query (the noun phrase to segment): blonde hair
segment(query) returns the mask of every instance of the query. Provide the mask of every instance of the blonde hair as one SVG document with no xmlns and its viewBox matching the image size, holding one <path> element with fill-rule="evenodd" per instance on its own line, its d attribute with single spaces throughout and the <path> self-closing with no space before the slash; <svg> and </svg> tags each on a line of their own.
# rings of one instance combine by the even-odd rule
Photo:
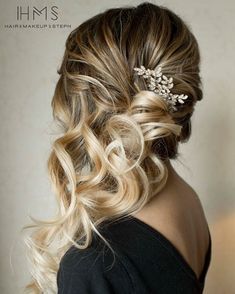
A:
<svg viewBox="0 0 235 294">
<path fill-rule="evenodd" d="M 60 261 L 65 252 L 73 245 L 81 250 L 86 248 L 91 244 L 93 233 L 97 233 L 109 247 L 108 243 L 99 231 L 99 225 L 106 220 L 115 219 L 134 214 L 162 190 L 167 180 L 168 172 L 165 164 L 168 159 L 177 159 L 179 142 L 186 142 L 191 134 L 191 117 L 196 102 L 202 99 L 201 80 L 199 74 L 199 66 L 200 58 L 198 44 L 188 25 L 177 15 L 165 7 L 145 2 L 135 7 L 128 6 L 106 10 L 82 23 L 69 34 L 61 66 L 58 71 L 59 76 L 52 101 L 53 117 L 60 127 L 61 135 L 53 142 L 51 153 L 47 162 L 49 174 L 58 203 L 58 211 L 56 217 L 50 220 L 33 220 L 34 224 L 26 226 L 22 229 L 34 228 L 33 233 L 24 239 L 28 249 L 28 255 L 32 280 L 25 288 L 25 292 L 34 293 L 57 293 L 56 277 Z M 141 65 L 153 69 L 160 65 L 164 74 L 173 77 L 174 83 L 173 93 L 185 93 L 188 97 L 185 103 L 178 106 L 178 111 L 170 114 L 166 103 L 158 94 L 147 90 L 145 79 L 134 75 L 133 68 Z"/>
</svg>

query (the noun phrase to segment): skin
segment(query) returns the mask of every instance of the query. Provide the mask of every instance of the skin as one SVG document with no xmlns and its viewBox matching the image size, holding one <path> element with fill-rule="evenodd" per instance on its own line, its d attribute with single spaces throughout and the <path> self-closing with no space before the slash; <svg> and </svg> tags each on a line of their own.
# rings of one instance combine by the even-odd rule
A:
<svg viewBox="0 0 235 294">
<path fill-rule="evenodd" d="M 167 165 L 169 173 L 167 183 L 163 190 L 138 212 L 134 216 L 161 232 L 179 251 L 199 278 L 204 266 L 204 260 L 209 244 L 209 236 L 207 226 L 207 222 L 202 205 L 198 196 L 191 186 L 180 177 L 169 161 L 168 160 Z"/>
</svg>

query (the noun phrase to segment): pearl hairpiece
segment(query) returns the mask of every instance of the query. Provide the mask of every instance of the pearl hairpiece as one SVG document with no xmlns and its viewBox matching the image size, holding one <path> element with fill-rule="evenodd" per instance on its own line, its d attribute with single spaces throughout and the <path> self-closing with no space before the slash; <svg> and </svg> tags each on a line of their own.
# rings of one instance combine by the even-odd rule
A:
<svg viewBox="0 0 235 294">
<path fill-rule="evenodd" d="M 171 77 L 167 78 L 166 76 L 162 74 L 161 67 L 159 67 L 155 70 L 146 69 L 142 64 L 140 68 L 135 67 L 134 69 L 137 73 L 139 75 L 143 75 L 144 78 L 148 80 L 148 84 L 147 85 L 150 91 L 152 91 L 158 94 L 163 97 L 163 99 L 167 101 L 170 105 L 173 111 L 177 111 L 177 109 L 175 106 L 176 102 L 183 104 L 184 100 L 188 98 L 188 95 L 182 94 L 175 94 L 171 93 L 170 89 L 173 88 L 173 78 Z"/>
</svg>

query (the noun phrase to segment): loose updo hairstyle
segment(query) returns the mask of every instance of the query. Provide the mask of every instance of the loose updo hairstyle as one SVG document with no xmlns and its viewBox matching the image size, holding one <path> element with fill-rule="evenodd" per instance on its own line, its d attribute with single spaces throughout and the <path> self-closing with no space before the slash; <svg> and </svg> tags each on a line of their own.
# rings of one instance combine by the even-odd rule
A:
<svg viewBox="0 0 235 294">
<path fill-rule="evenodd" d="M 32 280 L 24 290 L 30 293 L 57 293 L 56 278 L 60 260 L 66 251 L 73 245 L 82 251 L 91 244 L 93 233 L 97 234 L 105 243 L 109 245 L 98 229 L 104 221 L 124 217 L 136 213 L 147 203 L 162 190 L 166 183 L 168 175 L 166 161 L 178 157 L 178 144 L 188 141 L 191 133 L 191 118 L 196 102 L 202 99 L 201 81 L 199 73 L 200 54 L 197 42 L 188 25 L 177 15 L 167 8 L 145 2 L 135 7 L 131 6 L 109 9 L 92 17 L 81 24 L 70 33 L 66 41 L 64 55 L 58 71 L 59 76 L 52 101 L 53 118 L 62 133 L 53 141 L 51 153 L 48 160 L 48 169 L 52 185 L 58 204 L 58 214 L 51 220 L 37 220 L 33 218 L 34 223 L 23 228 L 34 228 L 33 233 L 25 238 L 28 250 Z M 157 94 L 148 90 L 146 80 L 135 74 L 133 69 L 142 65 L 151 69 L 161 66 L 164 75 L 173 77 L 174 85 L 172 92 L 176 94 L 185 93 L 188 97 L 184 104 L 177 105 L 178 111 L 170 113 L 166 102 Z"/>
</svg>

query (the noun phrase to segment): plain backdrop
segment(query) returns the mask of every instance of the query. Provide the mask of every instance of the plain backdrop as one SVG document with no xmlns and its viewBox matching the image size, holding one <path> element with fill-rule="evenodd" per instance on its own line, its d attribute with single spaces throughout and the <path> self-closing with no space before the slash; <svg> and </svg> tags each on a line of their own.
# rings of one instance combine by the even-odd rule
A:
<svg viewBox="0 0 235 294">
<path fill-rule="evenodd" d="M 28 214 L 41 219 L 52 217 L 55 210 L 55 201 L 51 189 L 46 168 L 46 161 L 50 150 L 52 127 L 51 99 L 58 76 L 56 72 L 62 58 L 66 38 L 71 30 L 88 18 L 110 7 L 138 4 L 142 1 L 87 0 L 42 1 L 0 0 L 0 85 L 1 89 L 0 106 L 0 157 L 0 191 L 1 195 L 0 216 L 1 220 L 0 267 L 0 294 L 21 293 L 22 288 L 29 278 L 23 246 L 20 240 L 20 231 L 22 226 L 30 222 Z M 201 51 L 201 73 L 203 80 L 204 99 L 197 104 L 192 121 L 192 135 L 189 142 L 180 146 L 180 154 L 179 161 L 173 163 L 179 173 L 197 192 L 201 199 L 212 235 L 212 259 L 205 286 L 205 294 L 228 294 L 235 293 L 234 275 L 235 271 L 235 177 L 235 84 L 233 80 L 235 72 L 235 42 L 234 38 L 235 26 L 235 2 L 231 0 L 220 1 L 216 0 L 170 0 L 152 2 L 161 5 L 165 5 L 181 16 L 191 27 L 199 43 Z M 57 23 L 72 25 L 66 28 L 46 29 L 6 28 L 4 24 L 16 24 L 16 5 L 46 6 L 57 5 L 61 14 Z"/>
</svg>

